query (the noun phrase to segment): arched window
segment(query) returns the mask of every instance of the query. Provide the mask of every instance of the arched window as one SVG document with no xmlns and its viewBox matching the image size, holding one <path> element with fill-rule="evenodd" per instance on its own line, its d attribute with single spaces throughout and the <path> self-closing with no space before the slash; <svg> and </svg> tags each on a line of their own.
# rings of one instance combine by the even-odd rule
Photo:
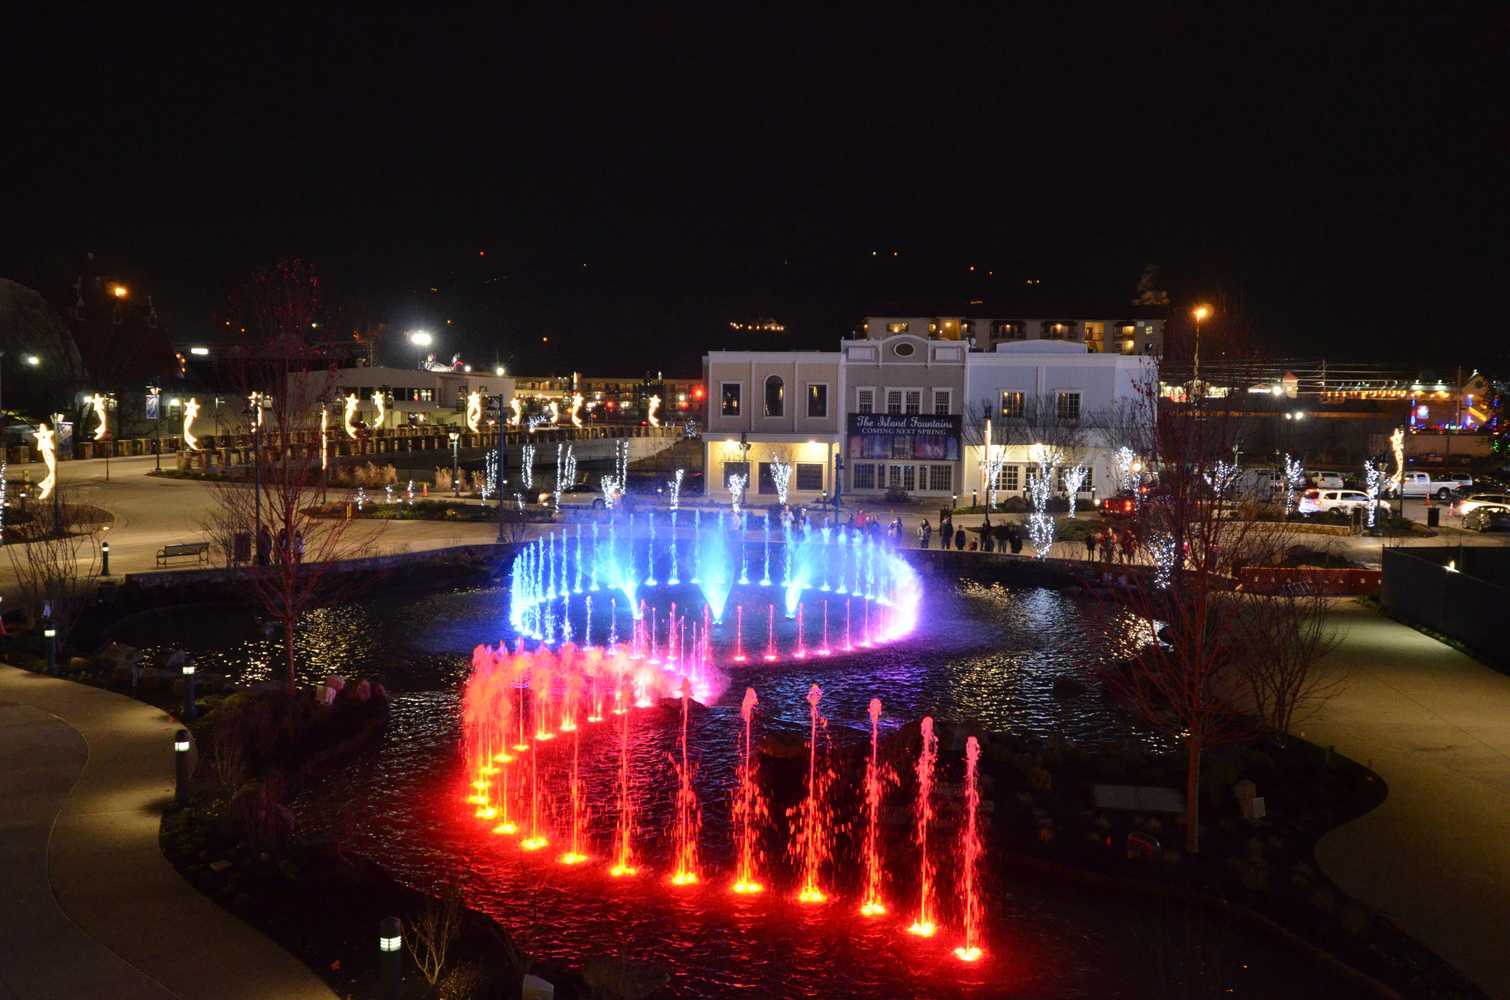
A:
<svg viewBox="0 0 1510 1000">
<path fill-rule="evenodd" d="M 784 415 L 784 384 L 782 378 L 776 375 L 771 375 L 765 380 L 764 411 L 766 417 L 779 417 Z"/>
</svg>

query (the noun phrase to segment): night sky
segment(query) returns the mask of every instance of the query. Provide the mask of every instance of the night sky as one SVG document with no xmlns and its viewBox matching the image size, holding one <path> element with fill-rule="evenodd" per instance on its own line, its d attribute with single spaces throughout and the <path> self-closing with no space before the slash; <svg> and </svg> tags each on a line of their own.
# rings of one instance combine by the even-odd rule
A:
<svg viewBox="0 0 1510 1000">
<path fill-rule="evenodd" d="M 444 331 L 441 350 L 527 370 L 695 373 L 708 347 L 833 345 L 870 308 L 892 299 L 1022 301 L 1027 278 L 1050 302 L 1128 302 L 1145 263 L 1157 263 L 1177 304 L 1210 297 L 1221 312 L 1211 334 L 1263 354 L 1505 367 L 1505 319 L 1507 7 L 1418 8 L 1409 16 L 1308 13 L 1296 20 L 1255 8 L 1247 20 L 1103 20 L 1090 9 L 1043 18 L 932 15 L 816 21 L 798 7 L 746 20 L 638 6 L 611 13 L 393 17 L 245 8 L 242 13 L 183 13 L 159 21 L 135 8 L 11 28 L 4 70 L 8 122 L 0 151 L 8 195 L 0 272 L 61 300 L 85 250 L 153 297 L 177 341 L 206 339 L 228 291 L 277 257 L 302 256 L 322 275 L 331 328 L 365 320 Z M 769 317 L 787 324 L 785 336 L 754 341 L 727 324 Z"/>
</svg>

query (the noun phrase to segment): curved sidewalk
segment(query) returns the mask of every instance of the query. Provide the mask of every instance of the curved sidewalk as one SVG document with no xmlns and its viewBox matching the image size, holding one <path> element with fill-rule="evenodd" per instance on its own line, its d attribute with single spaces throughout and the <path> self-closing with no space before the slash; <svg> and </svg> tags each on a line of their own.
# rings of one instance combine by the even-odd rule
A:
<svg viewBox="0 0 1510 1000">
<path fill-rule="evenodd" d="M 1504 916 L 1510 913 L 1510 679 L 1444 644 L 1351 601 L 1335 603 L 1336 619 L 1346 633 L 1339 647 L 1322 663 L 1328 674 L 1346 672 L 1348 687 L 1298 728 L 1304 737 L 1374 768 L 1388 784 L 1388 797 L 1379 808 L 1325 836 L 1316 852 L 1323 871 L 1348 893 L 1384 911 L 1406 931 L 1467 974 L 1493 997 L 1510 998 L 1510 949 L 1505 946 Z"/>
<path fill-rule="evenodd" d="M 121 695 L 0 665 L 0 850 L 0 999 L 96 997 L 252 1000 L 269 997 L 330 1000 L 335 994 L 297 959 L 191 887 L 164 858 L 158 846 L 159 822 L 173 792 L 171 736 L 178 725 L 162 711 Z"/>
</svg>

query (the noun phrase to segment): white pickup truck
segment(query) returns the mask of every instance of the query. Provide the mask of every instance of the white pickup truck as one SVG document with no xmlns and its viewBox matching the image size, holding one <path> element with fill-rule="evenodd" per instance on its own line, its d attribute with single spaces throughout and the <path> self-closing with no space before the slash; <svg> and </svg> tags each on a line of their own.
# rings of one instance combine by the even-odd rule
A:
<svg viewBox="0 0 1510 1000">
<path fill-rule="evenodd" d="M 1455 490 L 1472 486 L 1471 476 L 1443 473 L 1405 471 L 1401 485 L 1401 495 L 1407 497 L 1433 496 L 1440 500 L 1447 500 Z"/>
</svg>

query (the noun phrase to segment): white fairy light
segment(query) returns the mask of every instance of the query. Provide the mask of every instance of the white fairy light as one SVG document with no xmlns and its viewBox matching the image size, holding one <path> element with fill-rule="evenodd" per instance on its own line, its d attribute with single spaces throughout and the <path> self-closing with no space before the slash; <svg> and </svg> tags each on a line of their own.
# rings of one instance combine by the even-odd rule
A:
<svg viewBox="0 0 1510 1000">
<path fill-rule="evenodd" d="M 1001 473 L 1005 463 L 1005 452 L 997 450 L 993 444 L 992 429 L 992 421 L 987 417 L 984 429 L 984 456 L 983 471 L 985 482 L 988 510 L 995 509 L 997 491 Z"/>
<path fill-rule="evenodd" d="M 6 476 L 8 465 L 3 456 L 0 456 L 0 541 L 3 541 L 4 527 L 4 517 L 7 487 L 6 486 Z"/>
<path fill-rule="evenodd" d="M 406 490 L 406 501 L 407 505 L 413 507 L 415 500 L 415 482 L 410 478 Z"/>
<path fill-rule="evenodd" d="M 1172 581 L 1173 573 L 1176 562 L 1176 548 L 1174 538 L 1166 532 L 1160 531 L 1153 536 L 1148 545 L 1149 551 L 1155 567 L 1154 578 L 1155 585 L 1160 589 L 1167 589 Z"/>
<path fill-rule="evenodd" d="M 1062 454 L 1055 448 L 1041 444 L 1034 444 L 1030 455 L 1036 466 L 1036 474 L 1029 486 L 1029 498 L 1033 510 L 1029 517 L 1029 533 L 1035 549 L 1035 556 L 1040 559 L 1046 558 L 1054 542 L 1055 528 L 1053 517 L 1047 511 L 1057 466 L 1062 462 Z"/>
<path fill-rule="evenodd" d="M 568 411 L 571 424 L 576 428 L 580 428 L 583 426 L 580 416 L 580 411 L 583 405 L 584 400 L 581 393 L 573 393 Z"/>
<path fill-rule="evenodd" d="M 1395 482 L 1397 495 L 1403 490 L 1404 465 L 1405 450 L 1404 446 L 1405 432 L 1403 427 L 1397 427 L 1392 434 L 1390 440 L 1395 466 L 1394 472 L 1391 477 Z"/>
<path fill-rule="evenodd" d="M 108 403 L 106 397 L 98 392 L 87 398 L 89 403 L 99 421 L 94 433 L 94 441 L 104 440 L 109 434 L 108 420 Z"/>
<path fill-rule="evenodd" d="M 657 416 L 661 403 L 661 397 L 658 395 L 651 395 L 648 400 L 647 421 L 650 427 L 661 427 L 661 422 Z"/>
<path fill-rule="evenodd" d="M 384 503 L 391 506 L 397 502 L 393 485 L 391 484 L 385 484 L 384 489 Z"/>
<path fill-rule="evenodd" d="M 329 414 L 328 407 L 322 403 L 320 409 L 320 458 L 321 470 L 328 469 L 328 430 Z M 190 403 L 197 413 L 197 403 L 191 399 Z M 187 440 L 187 427 L 188 423 L 186 414 L 185 434 Z"/>
<path fill-rule="evenodd" d="M 354 422 L 360 406 L 360 397 L 353 391 L 345 397 L 343 421 L 344 428 L 349 438 L 354 440 L 359 436 Z"/>
<path fill-rule="evenodd" d="M 1116 449 L 1113 456 L 1118 475 L 1118 485 L 1121 490 L 1130 490 L 1134 487 L 1132 470 L 1136 460 L 1136 453 L 1129 447 L 1123 446 Z"/>
<path fill-rule="evenodd" d="M 373 392 L 371 399 L 375 409 L 375 414 L 373 426 L 376 428 L 381 428 L 385 425 L 387 408 L 386 405 L 386 397 L 382 391 L 379 389 Z"/>
<path fill-rule="evenodd" d="M 790 480 L 793 469 L 792 465 L 781 459 L 777 458 L 770 463 L 770 474 L 776 489 L 778 503 L 783 506 L 787 506 Z"/>
<path fill-rule="evenodd" d="M 605 508 L 611 510 L 623 494 L 623 485 L 616 475 L 606 474 L 599 479 Z"/>
<path fill-rule="evenodd" d="M 363 511 L 367 498 L 366 492 L 364 486 L 358 486 L 356 491 L 355 498 L 356 507 L 359 512 Z"/>
<path fill-rule="evenodd" d="M 1368 499 L 1366 520 L 1367 527 L 1371 529 L 1375 527 L 1380 488 L 1383 478 L 1383 470 L 1370 459 L 1364 462 L 1365 482 L 1365 491 Z"/>
<path fill-rule="evenodd" d="M 517 427 L 521 426 L 523 418 L 522 411 L 522 404 L 517 396 L 510 399 L 509 405 L 511 412 L 511 416 L 506 420 L 509 426 Z"/>
<path fill-rule="evenodd" d="M 1296 503 L 1297 493 L 1304 480 L 1304 473 L 1301 461 L 1286 454 L 1283 458 L 1283 511 L 1286 517 L 1294 511 Z"/>
<path fill-rule="evenodd" d="M 675 510 L 679 509 L 679 505 L 680 493 L 685 471 L 683 468 L 676 468 L 673 479 L 669 480 L 667 484 L 670 492 L 670 509 Z"/>
<path fill-rule="evenodd" d="M 748 478 L 746 474 L 734 474 L 729 477 L 729 486 L 732 512 L 737 519 L 740 514 L 743 497 Z"/>
<path fill-rule="evenodd" d="M 1068 517 L 1074 520 L 1077 496 L 1089 472 L 1084 464 L 1078 463 L 1066 469 L 1064 475 L 1064 481 L 1068 497 Z"/>
<path fill-rule="evenodd" d="M 485 453 L 485 468 L 484 481 L 481 492 L 482 499 L 486 500 L 493 496 L 498 494 L 499 485 L 498 480 L 498 463 L 496 450 L 490 449 Z"/>
<path fill-rule="evenodd" d="M 521 473 L 523 485 L 526 491 L 533 489 L 533 467 L 535 451 L 535 445 L 527 444 L 522 446 L 522 458 Z"/>
<path fill-rule="evenodd" d="M 1216 497 L 1225 497 L 1234 483 L 1239 473 L 1238 465 L 1218 460 L 1212 464 L 1211 468 L 1202 475 Z"/>
</svg>

